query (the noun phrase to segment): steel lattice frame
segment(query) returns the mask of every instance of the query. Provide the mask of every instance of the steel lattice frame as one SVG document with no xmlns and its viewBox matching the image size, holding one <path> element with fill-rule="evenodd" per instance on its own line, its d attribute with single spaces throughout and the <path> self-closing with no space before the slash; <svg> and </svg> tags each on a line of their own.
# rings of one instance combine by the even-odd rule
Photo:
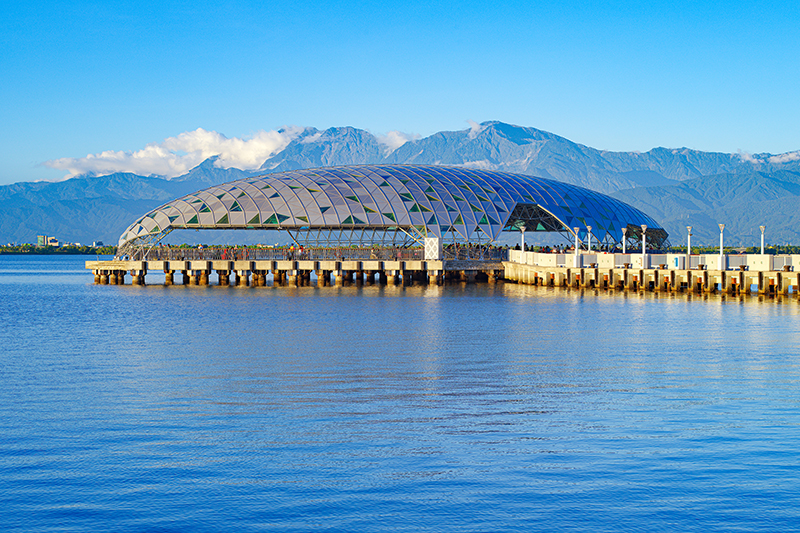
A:
<svg viewBox="0 0 800 533">
<path fill-rule="evenodd" d="M 531 176 L 450 166 L 398 165 L 361 165 L 355 166 L 308 169 L 256 176 L 225 183 L 184 196 L 151 211 L 129 226 L 120 238 L 118 255 L 129 254 L 135 250 L 144 253 L 174 229 L 249 229 L 286 231 L 296 243 L 308 245 L 390 244 L 405 246 L 422 243 L 426 237 L 440 238 L 443 243 L 491 243 L 504 231 L 519 231 L 524 222 L 527 231 L 555 232 L 573 240 L 576 226 L 579 240 L 585 243 L 589 226 L 593 241 L 599 244 L 618 244 L 622 238 L 621 228 L 628 228 L 628 240 L 632 243 L 641 236 L 640 225 L 648 225 L 647 240 L 655 248 L 666 242 L 667 234 L 654 219 L 620 201 L 584 188 Z"/>
</svg>

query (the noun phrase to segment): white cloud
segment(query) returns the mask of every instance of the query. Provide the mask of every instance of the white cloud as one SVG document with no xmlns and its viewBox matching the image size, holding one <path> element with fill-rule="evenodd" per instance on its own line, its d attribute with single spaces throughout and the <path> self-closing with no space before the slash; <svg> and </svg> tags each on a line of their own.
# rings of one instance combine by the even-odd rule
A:
<svg viewBox="0 0 800 533">
<path fill-rule="evenodd" d="M 247 138 L 229 138 L 219 133 L 202 129 L 182 133 L 175 137 L 170 137 L 159 143 L 150 143 L 140 150 L 132 152 L 122 151 L 106 151 L 81 158 L 62 158 L 48 161 L 43 164 L 48 167 L 68 171 L 67 178 L 82 174 L 106 175 L 118 172 L 130 172 L 144 176 L 157 175 L 170 178 L 182 175 L 212 156 L 218 156 L 215 166 L 222 168 L 237 168 L 245 170 L 258 168 L 267 158 L 283 150 L 291 141 L 302 133 L 303 128 L 287 127 L 280 130 L 266 131 L 262 130 Z"/>
<path fill-rule="evenodd" d="M 778 164 L 791 162 L 800 160 L 800 151 L 793 151 L 795 152 L 790 152 L 773 156 L 768 159 L 770 163 Z"/>
<path fill-rule="evenodd" d="M 755 157 L 751 154 L 738 149 L 737 155 L 742 161 L 747 162 L 754 164 L 760 164 L 762 161 Z"/>
<path fill-rule="evenodd" d="M 485 127 L 471 120 L 466 120 L 470 126 L 470 130 L 467 137 L 471 140 L 476 138 L 485 128 Z"/>
<path fill-rule="evenodd" d="M 378 143 L 384 145 L 386 149 L 386 155 L 390 154 L 406 143 L 421 138 L 420 134 L 410 134 L 397 131 L 389 131 L 385 136 L 377 135 L 375 137 Z"/>
</svg>

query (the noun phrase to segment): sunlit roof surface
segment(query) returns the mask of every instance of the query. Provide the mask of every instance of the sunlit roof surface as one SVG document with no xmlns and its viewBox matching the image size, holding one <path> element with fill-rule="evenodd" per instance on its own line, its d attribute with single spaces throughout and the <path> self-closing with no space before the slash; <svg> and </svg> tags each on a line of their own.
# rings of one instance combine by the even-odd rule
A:
<svg viewBox="0 0 800 533">
<path fill-rule="evenodd" d="M 451 166 L 397 165 L 362 165 L 297 170 L 246 178 L 211 187 L 177 199 L 151 211 L 129 226 L 121 236 L 119 244 L 149 241 L 174 229 L 273 229 L 305 231 L 339 229 L 394 231 L 403 228 L 424 236 L 472 242 L 477 234 L 482 241 L 496 240 L 504 230 L 517 230 L 524 222 L 528 231 L 571 231 L 576 227 L 581 238 L 586 235 L 588 226 L 597 242 L 620 242 L 623 229 L 648 225 L 648 239 L 655 244 L 668 236 L 654 219 L 621 201 L 587 189 L 556 181 L 524 175 Z"/>
</svg>

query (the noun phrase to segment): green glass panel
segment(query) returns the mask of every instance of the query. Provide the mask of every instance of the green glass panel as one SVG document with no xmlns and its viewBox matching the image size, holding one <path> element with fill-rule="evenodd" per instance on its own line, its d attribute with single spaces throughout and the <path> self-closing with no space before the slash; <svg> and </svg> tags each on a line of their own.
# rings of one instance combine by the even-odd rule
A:
<svg viewBox="0 0 800 533">
<path fill-rule="evenodd" d="M 210 208 L 204 204 L 203 204 L 200 210 L 200 213 L 206 213 L 211 212 Z"/>
<path fill-rule="evenodd" d="M 159 233 L 161 231 L 159 227 L 157 226 L 154 227 L 154 228 L 150 230 L 150 233 L 153 234 Z"/>
<path fill-rule="evenodd" d="M 366 213 L 375 213 L 377 212 L 373 210 L 366 206 L 364 206 L 364 209 Z"/>
<path fill-rule="evenodd" d="M 464 225 L 464 223 L 461 215 L 458 215 L 458 216 L 454 222 L 453 224 L 456 225 Z"/>
<path fill-rule="evenodd" d="M 428 225 L 434 225 L 438 223 L 435 216 L 436 215 L 432 215 L 427 222 Z"/>
<path fill-rule="evenodd" d="M 237 198 L 240 198 L 247 195 L 246 194 L 245 192 L 241 192 L 243 193 L 239 194 Z"/>
<path fill-rule="evenodd" d="M 536 231 L 546 231 L 546 229 L 541 223 L 537 223 Z"/>
<path fill-rule="evenodd" d="M 394 222 L 397 222 L 395 217 L 393 213 L 382 213 L 382 215 L 391 220 Z"/>
<path fill-rule="evenodd" d="M 324 214 L 327 210 L 329 210 L 331 206 L 326 206 L 324 207 L 320 207 L 320 213 Z"/>
<path fill-rule="evenodd" d="M 426 194 L 426 197 L 431 201 L 437 202 L 440 201 L 439 199 L 432 196 Z"/>
<path fill-rule="evenodd" d="M 248 220 L 248 224 L 259 224 L 260 215 L 258 214 L 256 214 L 249 222 Z"/>
<path fill-rule="evenodd" d="M 232 212 L 242 212 L 242 209 L 238 202 L 235 201 L 231 207 L 230 210 Z"/>
<path fill-rule="evenodd" d="M 277 224 L 278 224 L 278 219 L 276 214 L 274 214 L 269 217 L 268 218 L 264 223 L 268 225 Z"/>
<path fill-rule="evenodd" d="M 483 212 L 483 210 L 475 206 L 470 203 L 471 204 L 469 204 L 473 212 Z"/>
<path fill-rule="evenodd" d="M 479 221 L 478 224 L 488 224 L 487 216 L 484 214 Z"/>
<path fill-rule="evenodd" d="M 401 193 L 398 195 L 404 199 L 404 201 L 414 201 L 414 197 L 411 194 L 407 193 Z"/>
<path fill-rule="evenodd" d="M 275 192 L 277 193 L 272 194 L 274 195 L 269 196 L 270 199 L 274 199 L 275 198 L 280 197 L 279 193 Z"/>
<path fill-rule="evenodd" d="M 357 202 L 361 203 L 360 202 L 359 198 L 355 196 L 347 196 L 344 198 Z"/>
<path fill-rule="evenodd" d="M 195 215 L 186 223 L 189 224 L 198 224 L 198 217 L 199 216 Z"/>
<path fill-rule="evenodd" d="M 217 221 L 217 224 L 228 224 L 229 222 L 229 218 L 227 212 L 224 216 Z"/>
<path fill-rule="evenodd" d="M 297 219 L 302 221 L 308 223 L 308 219 L 307 217 L 299 216 L 298 215 Z"/>
</svg>

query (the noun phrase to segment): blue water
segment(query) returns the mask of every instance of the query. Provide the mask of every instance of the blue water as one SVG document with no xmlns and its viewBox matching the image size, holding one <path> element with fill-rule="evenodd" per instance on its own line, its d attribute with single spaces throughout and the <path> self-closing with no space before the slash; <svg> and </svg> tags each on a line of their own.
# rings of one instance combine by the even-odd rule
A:
<svg viewBox="0 0 800 533">
<path fill-rule="evenodd" d="M 0 530 L 5 531 L 638 531 L 800 531 L 800 404 L 797 299 L 608 293 L 528 287 L 511 284 L 432 287 L 262 288 L 94 286 L 81 257 L 0 257 Z"/>
</svg>

